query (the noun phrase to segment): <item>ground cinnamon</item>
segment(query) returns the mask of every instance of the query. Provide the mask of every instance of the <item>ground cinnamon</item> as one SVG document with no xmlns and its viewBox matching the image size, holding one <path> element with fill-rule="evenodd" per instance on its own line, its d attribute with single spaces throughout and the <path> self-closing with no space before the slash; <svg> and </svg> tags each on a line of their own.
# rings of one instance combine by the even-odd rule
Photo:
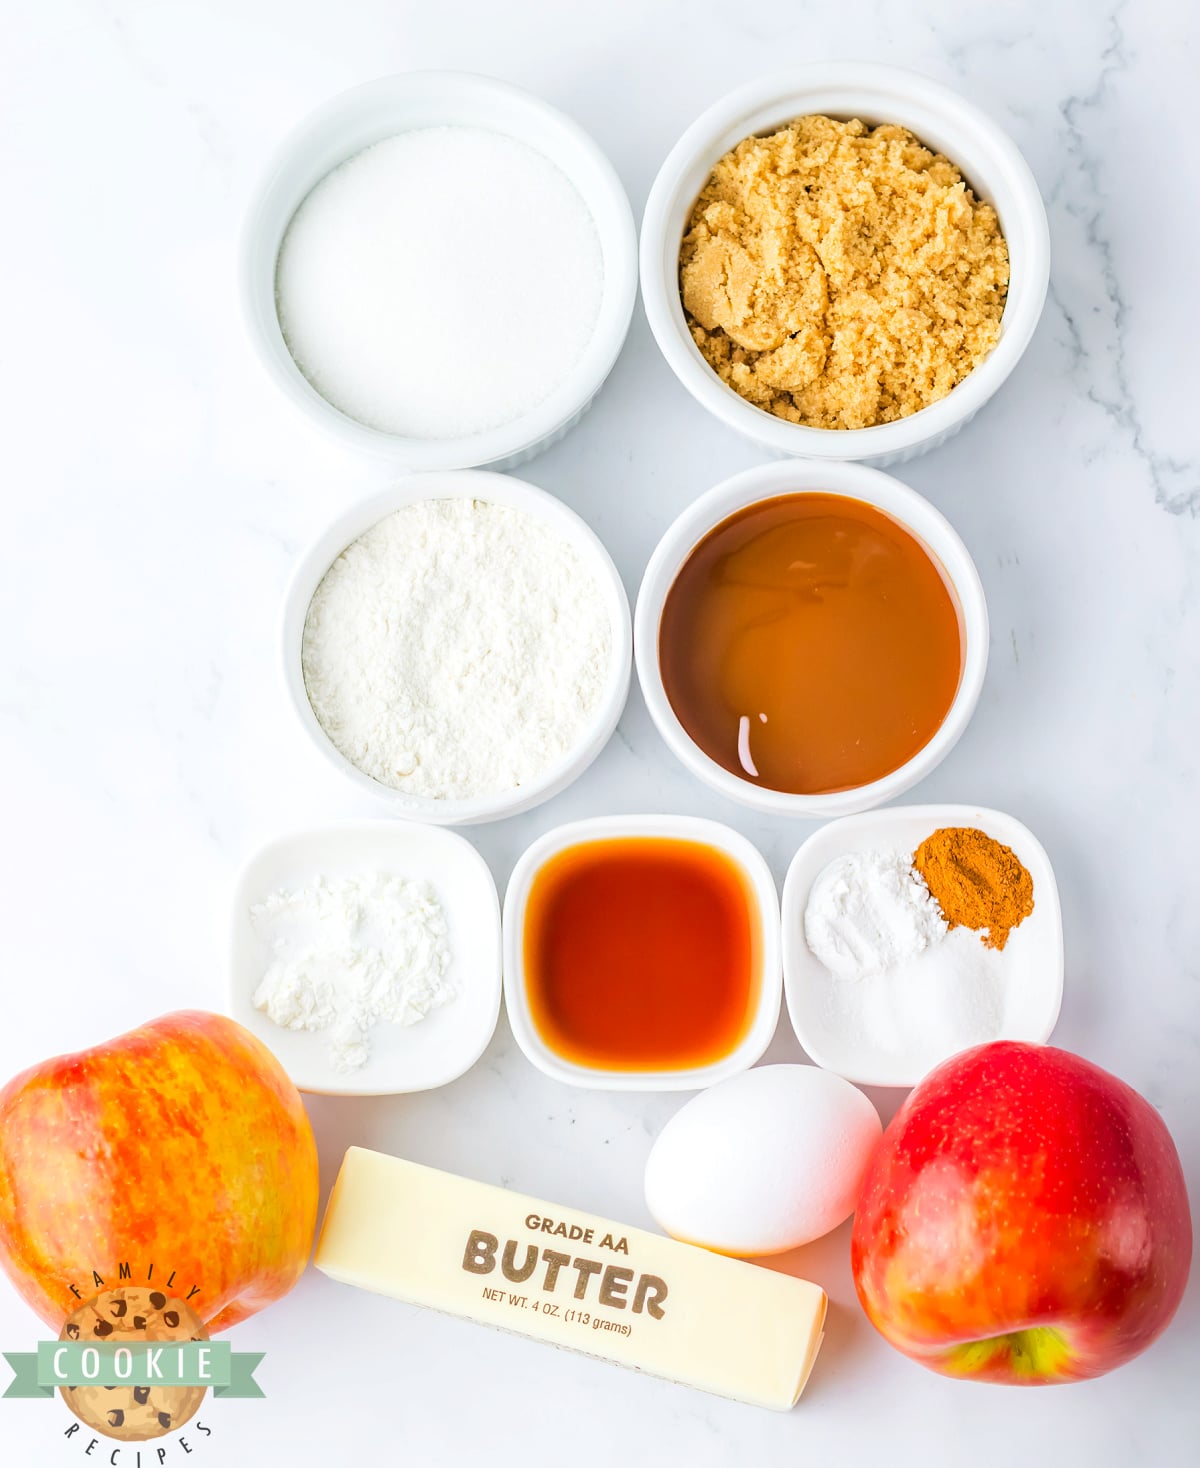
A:
<svg viewBox="0 0 1200 1468">
<path fill-rule="evenodd" d="M 1034 905 L 1032 877 L 1011 849 L 976 828 L 941 828 L 928 837 L 913 854 L 913 866 L 919 871 L 951 928 L 959 926 L 983 930 L 980 937 L 986 946 L 999 950 L 1005 947 L 1011 930 L 1032 912 Z"/>
</svg>

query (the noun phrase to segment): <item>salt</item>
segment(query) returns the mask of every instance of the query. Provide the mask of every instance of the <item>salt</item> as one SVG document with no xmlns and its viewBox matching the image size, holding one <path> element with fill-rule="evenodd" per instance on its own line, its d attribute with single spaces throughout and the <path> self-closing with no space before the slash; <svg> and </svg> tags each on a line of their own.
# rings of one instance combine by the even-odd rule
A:
<svg viewBox="0 0 1200 1468">
<path fill-rule="evenodd" d="M 595 222 L 575 186 L 548 158 L 514 138 L 475 127 L 447 126 L 416 130 L 383 140 L 348 159 L 315 185 L 294 214 L 279 251 L 276 279 L 277 310 L 285 339 L 297 364 L 319 393 L 348 416 L 385 432 L 421 439 L 445 439 L 481 433 L 522 417 L 548 398 L 580 360 L 596 326 L 603 287 L 603 260 Z"/>
<path fill-rule="evenodd" d="M 961 928 L 952 931 L 939 943 L 881 973 L 858 978 L 828 977 L 823 998 L 823 1020 L 828 1030 L 846 1044 L 926 1070 L 957 1051 L 1001 1037 L 1005 1026 L 1005 963 L 1001 954 L 982 945 L 976 932 Z"/>
</svg>

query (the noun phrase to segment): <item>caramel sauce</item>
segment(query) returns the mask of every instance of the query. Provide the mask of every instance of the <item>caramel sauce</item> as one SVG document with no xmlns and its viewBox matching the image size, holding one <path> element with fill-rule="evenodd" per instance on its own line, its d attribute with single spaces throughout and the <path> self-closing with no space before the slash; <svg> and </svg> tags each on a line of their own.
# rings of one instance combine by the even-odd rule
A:
<svg viewBox="0 0 1200 1468">
<path fill-rule="evenodd" d="M 695 841 L 658 837 L 624 837 L 583 842 L 551 857 L 536 873 L 527 899 L 523 940 L 526 993 L 534 1025 L 546 1045 L 565 1060 L 590 1068 L 660 1071 L 691 1069 L 713 1063 L 733 1051 L 748 1032 L 756 1003 L 761 935 L 748 881 L 734 861 L 718 849 Z"/>
<path fill-rule="evenodd" d="M 960 607 L 944 572 L 927 547 L 889 515 L 857 499 L 821 493 L 796 493 L 752 504 L 716 526 L 689 554 L 666 598 L 659 630 L 659 657 L 665 691 L 679 721 L 697 745 L 726 770 L 774 790 L 807 795 L 856 788 L 881 778 L 906 763 L 934 736 L 952 705 L 962 675 L 964 647 Z"/>
</svg>

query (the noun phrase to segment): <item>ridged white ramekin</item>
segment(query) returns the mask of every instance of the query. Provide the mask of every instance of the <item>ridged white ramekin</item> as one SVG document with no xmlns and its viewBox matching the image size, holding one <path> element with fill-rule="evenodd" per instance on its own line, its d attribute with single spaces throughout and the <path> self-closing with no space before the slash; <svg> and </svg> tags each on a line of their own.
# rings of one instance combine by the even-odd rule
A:
<svg viewBox="0 0 1200 1468">
<path fill-rule="evenodd" d="M 611 371 L 627 335 L 637 288 L 636 232 L 628 200 L 613 167 L 592 139 L 573 121 L 532 94 L 498 80 L 464 73 L 416 72 L 381 78 L 340 94 L 316 110 L 287 136 L 268 168 L 249 211 L 242 241 L 241 288 L 244 315 L 251 341 L 268 374 L 287 398 L 307 419 L 354 450 L 383 457 L 404 471 L 514 467 L 560 439 L 583 415 Z M 275 289 L 277 257 L 285 232 L 299 204 L 322 178 L 351 156 L 385 138 L 414 129 L 450 125 L 474 126 L 504 134 L 527 144 L 559 167 L 580 193 L 591 214 L 599 237 L 604 274 L 600 309 L 593 334 L 578 363 L 553 392 L 532 410 L 492 430 L 454 438 L 420 439 L 393 434 L 359 423 L 325 400 L 300 371 L 287 346 L 278 320 Z"/>
<path fill-rule="evenodd" d="M 1049 278 L 1049 233 L 1044 205 L 1031 171 L 1013 142 L 985 113 L 948 88 L 905 70 L 872 64 L 834 62 L 811 64 L 743 86 L 712 106 L 682 136 L 661 167 L 646 204 L 641 234 L 641 284 L 646 315 L 659 347 L 678 379 L 703 406 L 732 428 L 770 452 L 828 461 L 857 461 L 878 466 L 903 461 L 944 442 L 963 427 L 1003 383 L 1023 353 L 1040 318 Z M 829 430 L 793 424 L 749 403 L 717 376 L 692 340 L 682 306 L 679 281 L 679 249 L 695 201 L 717 160 L 749 135 L 770 133 L 795 118 L 811 114 L 902 125 L 958 165 L 975 193 L 995 207 L 1010 251 L 1010 284 L 997 347 L 947 397 L 901 420 L 865 429 Z"/>
</svg>

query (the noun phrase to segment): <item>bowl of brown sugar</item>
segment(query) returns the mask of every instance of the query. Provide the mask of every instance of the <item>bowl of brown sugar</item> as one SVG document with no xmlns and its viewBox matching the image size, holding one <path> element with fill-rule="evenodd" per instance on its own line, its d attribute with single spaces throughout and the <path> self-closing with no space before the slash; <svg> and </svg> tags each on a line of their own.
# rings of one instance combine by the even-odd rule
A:
<svg viewBox="0 0 1200 1468">
<path fill-rule="evenodd" d="M 661 168 L 646 205 L 641 240 L 641 284 L 647 316 L 660 348 L 681 383 L 718 418 L 773 453 L 881 465 L 905 460 L 951 437 L 993 396 L 1023 353 L 1041 314 L 1049 276 L 1049 237 L 1045 210 L 1034 177 L 1013 142 L 985 114 L 952 91 L 918 75 L 885 66 L 822 62 L 747 85 L 715 104 L 686 131 Z"/>
</svg>

